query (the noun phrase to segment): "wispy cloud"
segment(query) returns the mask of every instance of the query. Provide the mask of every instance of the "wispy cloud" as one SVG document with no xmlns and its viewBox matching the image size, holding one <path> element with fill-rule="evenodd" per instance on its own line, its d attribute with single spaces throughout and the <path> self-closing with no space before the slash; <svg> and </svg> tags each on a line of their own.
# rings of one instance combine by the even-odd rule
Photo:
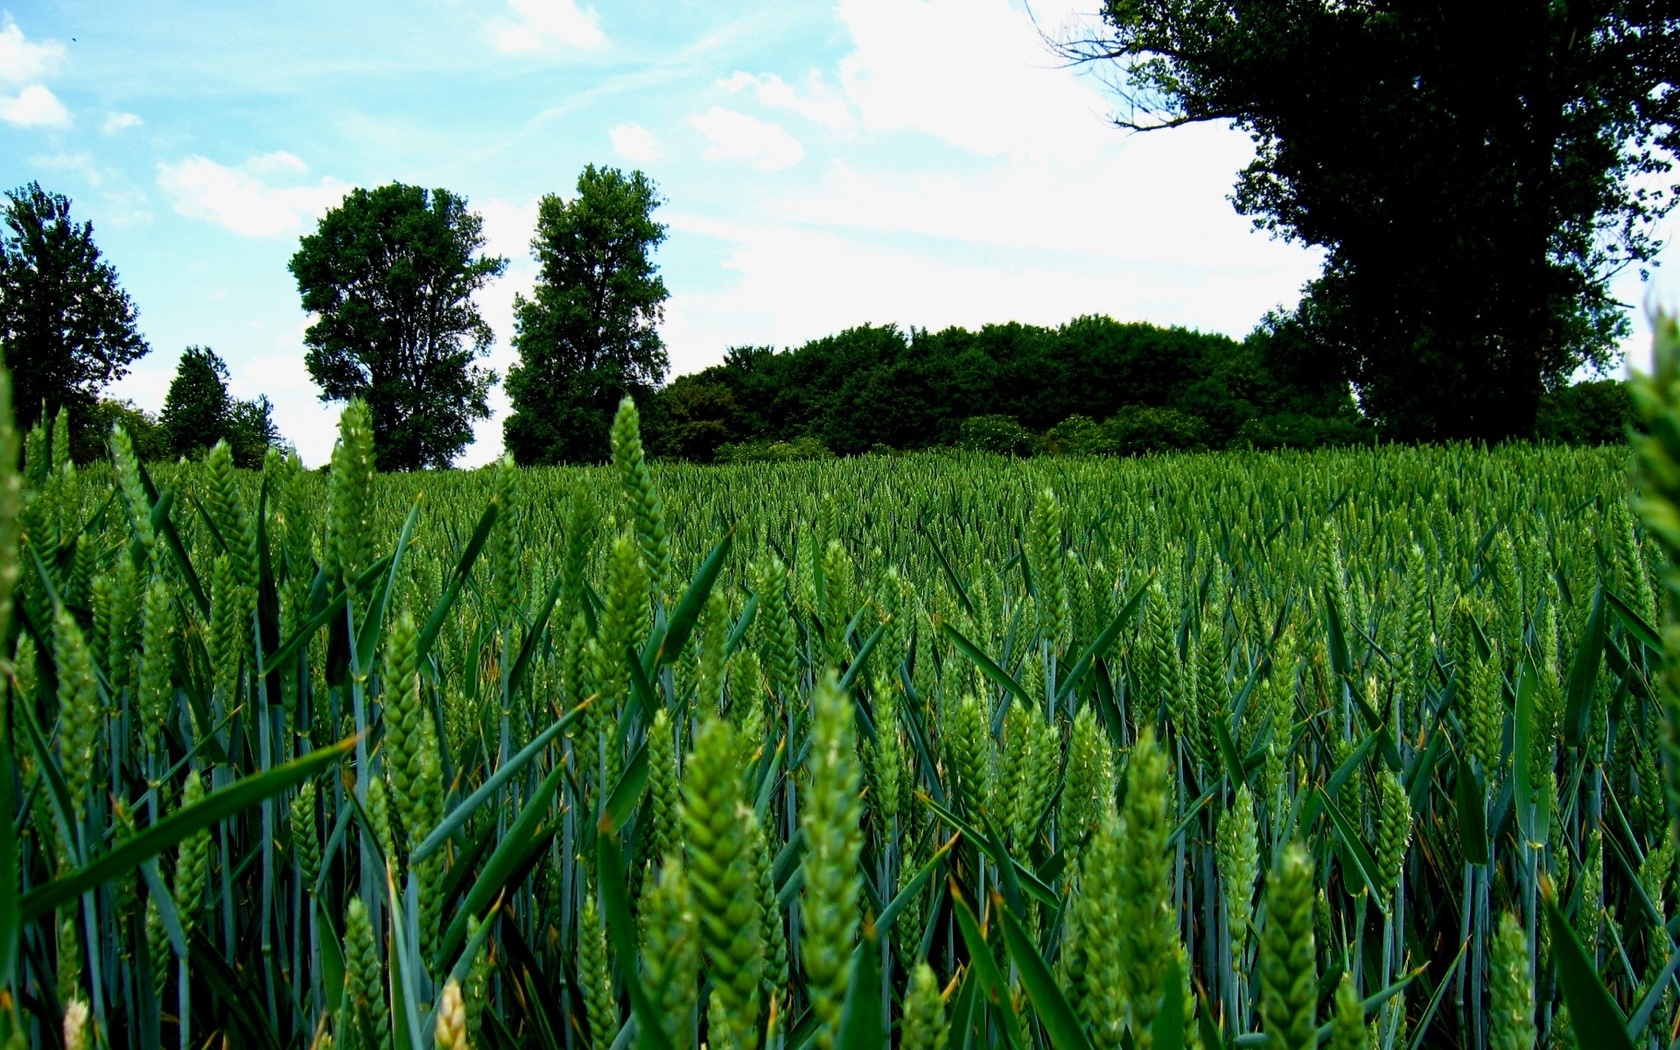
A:
<svg viewBox="0 0 1680 1050">
<path fill-rule="evenodd" d="M 304 172 L 303 161 L 283 151 L 253 158 L 240 168 L 230 168 L 202 156 L 188 156 L 176 164 L 162 163 L 158 165 L 158 185 L 171 200 L 178 214 L 210 221 L 242 235 L 257 237 L 279 236 L 301 229 L 306 223 L 340 202 L 351 187 L 328 176 L 314 185 L 275 187 L 257 176 L 278 171 Z"/>
<path fill-rule="evenodd" d="M 606 38 L 599 26 L 598 17 L 593 9 L 586 11 L 579 8 L 574 0 L 507 0 L 513 18 L 493 19 L 490 25 L 496 49 L 504 53 L 528 53 L 548 50 L 557 45 L 581 49 L 599 48 L 606 43 Z"/>
<path fill-rule="evenodd" d="M 691 116 L 688 122 L 703 134 L 709 143 L 702 155 L 706 160 L 734 160 L 747 162 L 760 171 L 772 171 L 796 165 L 804 156 L 803 146 L 779 125 L 763 121 L 737 111 L 714 106 L 704 113 Z"/>
<path fill-rule="evenodd" d="M 808 93 L 802 94 L 776 74 L 756 75 L 739 70 L 719 85 L 732 93 L 751 87 L 759 103 L 768 107 L 791 109 L 802 117 L 831 130 L 848 130 L 856 126 L 856 120 L 846 101 L 824 83 L 818 71 L 812 70 L 808 78 Z"/>
<path fill-rule="evenodd" d="M 142 117 L 130 112 L 111 112 L 103 123 L 102 131 L 108 135 L 116 134 L 126 129 L 139 126 L 143 123 Z"/>
</svg>

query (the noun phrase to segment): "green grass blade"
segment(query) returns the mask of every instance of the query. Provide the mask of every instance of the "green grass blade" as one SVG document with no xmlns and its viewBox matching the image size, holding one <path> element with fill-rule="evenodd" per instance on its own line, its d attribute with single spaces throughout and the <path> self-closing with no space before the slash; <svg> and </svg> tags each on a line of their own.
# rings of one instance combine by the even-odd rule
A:
<svg viewBox="0 0 1680 1050">
<path fill-rule="evenodd" d="M 527 861 L 563 775 L 565 766 L 557 762 L 525 804 L 516 820 L 499 842 L 462 902 L 447 929 L 439 950 L 439 958 L 433 961 L 436 970 L 464 941 L 469 917 L 481 917 L 513 876 Z"/>
<path fill-rule="evenodd" d="M 1005 945 L 1039 1020 L 1055 1050 L 1091 1050 L 1091 1044 L 1066 997 L 1030 936 L 1013 914 L 1005 910 L 1001 916 Z M 1158 1023 L 1155 1045 L 1161 1046 Z"/>
<path fill-rule="evenodd" d="M 465 799 L 456 806 L 444 819 L 412 852 L 412 861 L 422 861 L 437 849 L 487 800 L 539 753 L 579 718 L 592 700 L 579 704 L 528 744 L 499 768 Z"/>
<path fill-rule="evenodd" d="M 443 592 L 418 637 L 417 654 L 422 657 L 429 652 L 487 539 L 498 514 L 499 506 L 493 499 L 482 514 Z"/>
<path fill-rule="evenodd" d="M 1161 984 L 1162 1006 L 1152 1022 L 1153 1050 L 1184 1050 L 1186 1035 L 1186 1019 L 1184 1015 L 1184 977 L 1178 959 L 1174 958 L 1168 962 Z"/>
<path fill-rule="evenodd" d="M 1022 703 L 1033 706 L 1036 702 L 1019 683 L 952 625 L 948 622 L 941 622 L 940 629 L 945 637 L 977 666 L 981 671 Z"/>
<path fill-rule="evenodd" d="M 882 1012 L 879 941 L 873 928 L 865 928 L 852 955 L 850 976 L 842 1006 L 835 1045 L 840 1050 L 877 1050 L 888 1045 L 886 1022 Z"/>
<path fill-rule="evenodd" d="M 1578 646 L 1571 662 L 1566 690 L 1566 702 L 1563 723 L 1566 744 L 1578 748 L 1587 735 L 1593 693 L 1600 669 L 1605 643 L 1605 591 L 1601 586 L 1595 594 L 1590 612 Z"/>
<path fill-rule="evenodd" d="M 700 567 L 670 616 L 663 634 L 654 650 L 655 659 L 647 662 L 647 667 L 675 663 L 688 641 L 697 620 L 721 572 L 733 544 L 736 529 L 732 526 L 714 547 Z"/>
<path fill-rule="evenodd" d="M 157 821 L 78 870 L 31 890 L 21 901 L 22 918 L 27 922 L 138 866 L 143 861 L 175 845 L 193 833 L 209 827 L 330 767 L 354 749 L 357 739 L 353 736 L 271 769 L 242 778 Z"/>
<path fill-rule="evenodd" d="M 1627 1031 L 1627 1022 L 1600 978 L 1597 969 L 1585 952 L 1572 927 L 1560 910 L 1548 886 L 1542 899 L 1551 935 L 1553 957 L 1557 966 L 1559 983 L 1568 1006 L 1574 1030 L 1579 1033 L 1591 1033 L 1595 1046 L 1608 1050 L 1633 1050 L 1634 1044 Z"/>
</svg>

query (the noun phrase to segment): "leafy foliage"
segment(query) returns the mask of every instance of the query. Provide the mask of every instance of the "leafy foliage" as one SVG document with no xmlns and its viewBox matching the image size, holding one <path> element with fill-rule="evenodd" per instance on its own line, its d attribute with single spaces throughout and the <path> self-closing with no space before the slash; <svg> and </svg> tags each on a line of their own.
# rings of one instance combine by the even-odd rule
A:
<svg viewBox="0 0 1680 1050">
<path fill-rule="evenodd" d="M 119 286 L 117 273 L 94 246 L 92 222 L 77 223 L 70 217 L 70 199 L 32 183 L 6 193 L 5 232 L 0 238 L 0 350 L 12 375 L 19 423 L 26 428 L 67 408 L 78 436 L 92 424 L 91 415 L 101 389 L 127 374 L 128 366 L 150 350 L 137 328 L 137 315 L 131 299 Z"/>
<path fill-rule="evenodd" d="M 445 466 L 472 440 L 472 421 L 489 417 L 486 394 L 496 375 L 473 362 L 487 353 L 493 335 L 472 301 L 473 294 L 506 269 L 506 259 L 480 254 L 485 244 L 481 217 L 468 209 L 465 199 L 448 191 L 393 183 L 372 190 L 355 188 L 304 237 L 289 264 L 305 308 L 315 319 L 305 333 L 307 366 L 325 401 L 364 400 L 370 409 L 378 460 L 386 471 Z"/>
<path fill-rule="evenodd" d="M 1358 419 L 1347 385 L 1307 357 L 1298 340 L 1279 339 L 1265 326 L 1241 344 L 1222 336 L 1084 316 L 1054 329 L 1012 324 L 933 332 L 864 325 L 778 354 L 766 348 L 732 348 L 723 364 L 675 379 L 661 390 L 646 413 L 650 447 L 661 453 L 710 462 L 719 447 L 813 439 L 838 454 L 962 445 L 1024 456 L 1039 444 L 1036 437 L 1076 415 L 1101 422 L 1131 410 L 1099 452 L 1233 445 L 1244 426 L 1305 416 L 1321 430 L 1291 434 L 1293 444 L 1339 443 L 1358 431 Z M 1028 434 L 965 439 L 965 427 L 999 428 L 1005 418 Z"/>
<path fill-rule="evenodd" d="M 588 165 L 578 177 L 575 196 L 569 201 L 550 193 L 539 202 L 536 234 L 531 246 L 541 269 L 531 297 L 516 296 L 514 345 L 521 357 L 507 377 L 507 391 L 513 410 L 503 427 L 506 447 L 520 464 L 599 462 L 607 456 L 604 435 L 620 399 L 628 394 L 643 402 L 663 379 L 670 365 L 657 329 L 668 293 L 651 256 L 665 237 L 665 227 L 651 217 L 660 201 L 655 184 L 642 173 Z"/>
<path fill-rule="evenodd" d="M 1540 394 L 1582 365 L 1608 364 L 1626 322 L 1608 282 L 1625 265 L 1648 262 L 1659 247 L 1652 228 L 1675 201 L 1661 186 L 1680 142 L 1673 64 L 1680 23 L 1669 6 L 1636 0 L 1543 4 L 1437 5 L 1395 0 L 1350 4 L 1325 0 L 1260 5 L 1231 0 L 1106 0 L 1100 26 L 1061 44 L 1065 53 L 1113 73 L 1123 128 L 1156 129 L 1203 121 L 1234 123 L 1253 137 L 1257 156 L 1240 174 L 1232 201 L 1261 228 L 1325 251 L 1324 269 L 1289 322 L 1359 389 L 1361 405 L 1391 439 L 1408 440 L 1532 437 Z"/>
<path fill-rule="evenodd" d="M 219 441 L 228 441 L 235 466 L 247 469 L 259 468 L 269 448 L 282 446 L 282 439 L 272 420 L 272 406 L 265 394 L 249 402 L 232 398 L 227 389 L 228 371 L 224 361 L 209 347 L 188 346 L 183 353 L 166 397 L 160 422 L 168 442 L 168 451 L 177 456 L 198 458 Z"/>
</svg>

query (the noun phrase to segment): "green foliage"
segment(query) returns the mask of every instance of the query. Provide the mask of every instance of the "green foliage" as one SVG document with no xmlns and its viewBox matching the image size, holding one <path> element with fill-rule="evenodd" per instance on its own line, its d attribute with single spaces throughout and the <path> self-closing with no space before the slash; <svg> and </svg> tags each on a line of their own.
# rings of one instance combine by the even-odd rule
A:
<svg viewBox="0 0 1680 1050">
<path fill-rule="evenodd" d="M 580 173 L 572 200 L 548 193 L 539 202 L 533 252 L 540 269 L 532 296 L 515 296 L 515 345 L 521 360 L 508 373 L 506 388 L 513 410 L 504 425 L 505 445 L 520 464 L 600 462 L 608 453 L 604 439 L 615 408 L 626 395 L 642 402 L 662 380 L 670 364 L 657 329 L 668 293 L 651 256 L 665 237 L 665 227 L 651 218 L 661 201 L 654 183 L 641 172 L 589 165 Z"/>
<path fill-rule="evenodd" d="M 304 237 L 289 264 L 307 312 L 315 318 L 305 334 L 306 363 L 325 400 L 366 402 L 380 466 L 387 471 L 446 466 L 472 439 L 471 422 L 488 417 L 487 392 L 496 375 L 473 362 L 487 353 L 493 335 L 472 300 L 473 295 L 507 267 L 505 258 L 481 255 L 485 242 L 481 217 L 468 209 L 465 199 L 448 191 L 393 183 L 371 190 L 355 188 Z"/>
<path fill-rule="evenodd" d="M 0 354 L 10 372 L 17 425 L 25 430 L 67 408 L 78 434 L 91 432 L 93 443 L 105 432 L 93 415 L 100 390 L 127 374 L 130 365 L 150 350 L 137 328 L 137 313 L 128 295 L 119 287 L 117 272 L 94 245 L 92 222 L 76 223 L 70 216 L 70 200 L 33 182 L 5 193 L 4 233 L 0 233 Z"/>
<path fill-rule="evenodd" d="M 651 449 L 691 460 L 738 462 L 771 458 L 803 439 L 841 455 L 956 445 L 1005 455 L 1060 454 L 1126 454 L 1152 450 L 1345 443 L 1358 435 L 1358 417 L 1346 384 L 1261 330 L 1241 343 L 1216 335 L 1083 316 L 1054 329 L 1012 324 L 934 332 L 865 325 L 779 353 L 766 348 L 732 348 L 723 364 L 671 381 L 644 410 Z"/>
<path fill-rule="evenodd" d="M 1501 439 L 1533 436 L 1541 392 L 1583 365 L 1612 363 L 1627 320 L 1608 287 L 1627 264 L 1649 261 L 1660 247 L 1654 224 L 1673 206 L 1672 194 L 1651 194 L 1643 173 L 1666 170 L 1677 149 L 1671 57 L 1680 29 L 1666 9 L 1642 3 L 1599 3 L 1546 12 L 1506 35 L 1499 62 L 1490 64 L 1458 45 L 1485 24 L 1467 10 L 1392 2 L 1347 4 L 1326 0 L 1254 8 L 1227 0 L 1108 0 L 1101 24 L 1062 43 L 1067 58 L 1108 66 L 1121 97 L 1120 126 L 1143 130 L 1199 122 L 1234 123 L 1254 137 L 1257 157 L 1239 175 L 1232 201 L 1260 227 L 1324 252 L 1323 269 L 1292 316 L 1273 325 L 1324 363 L 1326 375 L 1358 385 L 1361 405 L 1389 437 L 1402 440 Z"/>
</svg>

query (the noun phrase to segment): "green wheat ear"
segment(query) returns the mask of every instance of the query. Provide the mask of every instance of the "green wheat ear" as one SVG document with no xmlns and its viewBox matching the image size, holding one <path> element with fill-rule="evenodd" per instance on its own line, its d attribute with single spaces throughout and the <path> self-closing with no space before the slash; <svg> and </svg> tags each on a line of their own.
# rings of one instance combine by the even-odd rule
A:
<svg viewBox="0 0 1680 1050">
<path fill-rule="evenodd" d="M 649 889 L 642 900 L 642 971 L 644 984 L 655 1004 L 664 1032 L 675 1050 L 687 1050 L 693 1044 L 694 1013 L 697 1001 L 700 964 L 700 946 L 695 909 L 688 878 L 680 857 L 673 856 L 661 867 L 658 879 Z"/>
<path fill-rule="evenodd" d="M 151 504 L 146 494 L 140 474 L 139 461 L 130 434 L 118 424 L 113 424 L 108 442 L 114 470 L 133 532 L 144 553 L 149 557 L 155 546 L 155 530 L 150 516 Z M 11 459 L 6 462 L 15 462 L 15 435 L 10 444 Z M 5 431 L 11 431 L 9 408 L 5 415 Z"/>
<path fill-rule="evenodd" d="M 1385 767 L 1377 778 L 1377 892 L 1384 908 L 1392 908 L 1394 896 L 1400 889 L 1400 873 L 1406 862 L 1406 846 L 1412 841 L 1412 803 L 1398 777 Z"/>
<path fill-rule="evenodd" d="M 617 1005 L 613 993 L 605 928 L 598 910 L 593 892 L 587 890 L 579 917 L 578 978 L 582 988 L 590 1034 L 590 1044 L 593 1050 L 609 1050 L 618 1031 Z"/>
<path fill-rule="evenodd" d="M 1354 986 L 1351 974 L 1344 972 L 1336 991 L 1331 1027 L 1330 1050 L 1367 1050 L 1367 1030 L 1365 1026 L 1363 1005 Z"/>
<path fill-rule="evenodd" d="M 1529 977 L 1528 943 L 1520 924 L 1512 913 L 1504 912 L 1493 939 L 1490 968 L 1490 998 L 1488 1042 L 1490 1050 L 1532 1050 L 1536 1039 L 1533 987 Z"/>
<path fill-rule="evenodd" d="M 801 956 L 812 1010 L 820 1023 L 814 1043 L 821 1050 L 832 1048 L 850 971 L 849 965 L 859 922 L 857 900 L 862 886 L 857 866 L 862 843 L 861 825 L 860 772 L 855 741 L 855 716 L 848 695 L 840 690 L 832 670 L 823 675 L 812 698 L 814 721 L 808 765 L 809 778 L 800 822 L 808 844 L 803 866 L 806 876 L 802 917 Z"/>
<path fill-rule="evenodd" d="M 912 973 L 902 1021 L 900 1050 L 943 1050 L 949 1038 L 944 1005 L 934 972 L 926 961 L 918 962 Z"/>
<path fill-rule="evenodd" d="M 365 903 L 358 897 L 352 897 L 346 907 L 344 924 L 345 982 L 341 1010 L 337 1021 L 338 1045 L 349 1050 L 378 1050 L 373 1046 L 366 1046 L 365 1037 L 380 1030 L 379 1019 L 384 1016 L 384 1001 L 381 979 L 383 972 L 377 955 L 375 933 Z"/>
<path fill-rule="evenodd" d="M 98 759 L 102 713 L 99 703 L 94 667 L 82 632 L 68 608 L 61 605 L 55 613 L 53 630 L 54 652 L 58 675 L 58 693 L 60 709 L 60 757 L 73 810 L 71 821 L 79 826 L 88 799 Z"/>
<path fill-rule="evenodd" d="M 338 419 L 338 443 L 333 446 L 332 465 L 327 476 L 327 502 L 326 569 L 328 579 L 342 586 L 354 579 L 366 564 L 373 551 L 373 523 L 368 519 L 373 487 L 373 427 L 366 401 L 356 400 L 347 404 Z"/>
<path fill-rule="evenodd" d="M 1249 927 L 1253 913 L 1253 895 L 1258 875 L 1259 855 L 1258 827 L 1254 806 L 1247 784 L 1239 787 L 1229 808 L 1220 816 L 1216 834 L 1216 857 L 1218 873 L 1222 882 L 1233 973 L 1243 974 Z"/>
<path fill-rule="evenodd" d="M 1152 1023 L 1161 1006 L 1161 989 L 1168 964 L 1179 947 L 1176 914 L 1172 901 L 1172 860 L 1166 848 L 1172 825 L 1173 789 L 1168 759 L 1151 728 L 1145 727 L 1132 751 L 1127 771 L 1126 792 L 1121 818 L 1117 898 L 1111 902 L 1118 918 L 1121 955 L 1121 990 L 1129 1008 L 1133 1039 L 1145 1050 L 1153 1045 Z"/>
<path fill-rule="evenodd" d="M 1270 1047 L 1280 1050 L 1313 1050 L 1316 1046 L 1316 1012 L 1317 961 L 1315 953 L 1314 922 L 1315 891 L 1312 859 L 1304 846 L 1298 842 L 1289 844 L 1281 853 L 1269 879 L 1266 895 L 1267 914 L 1261 934 L 1260 972 L 1263 988 L 1260 1011 L 1263 1031 L 1271 1038 Z"/>
<path fill-rule="evenodd" d="M 1063 964 L 1078 1016 L 1100 1046 L 1118 1046 L 1123 1036 L 1126 1002 L 1120 902 L 1125 891 L 1120 871 L 1124 862 L 1122 842 L 1123 830 L 1111 803 L 1101 815 L 1084 851 L 1080 855 L 1076 884 L 1068 908 L 1068 930 L 1062 951 Z"/>
<path fill-rule="evenodd" d="M 610 431 L 611 452 L 627 497 L 632 506 L 636 532 L 642 555 L 656 587 L 664 589 L 672 579 L 671 553 L 661 502 L 646 463 L 639 427 L 639 413 L 633 399 L 626 397 L 621 401 Z"/>
<path fill-rule="evenodd" d="M 713 994 L 708 1012 L 711 1026 L 745 1050 L 755 1050 L 762 960 L 761 925 L 752 842 L 754 816 L 744 799 L 738 762 L 737 738 L 729 722 L 713 717 L 700 725 L 682 779 L 682 816 L 687 848 L 690 884 L 693 891 L 702 944 L 711 969 Z"/>
</svg>

